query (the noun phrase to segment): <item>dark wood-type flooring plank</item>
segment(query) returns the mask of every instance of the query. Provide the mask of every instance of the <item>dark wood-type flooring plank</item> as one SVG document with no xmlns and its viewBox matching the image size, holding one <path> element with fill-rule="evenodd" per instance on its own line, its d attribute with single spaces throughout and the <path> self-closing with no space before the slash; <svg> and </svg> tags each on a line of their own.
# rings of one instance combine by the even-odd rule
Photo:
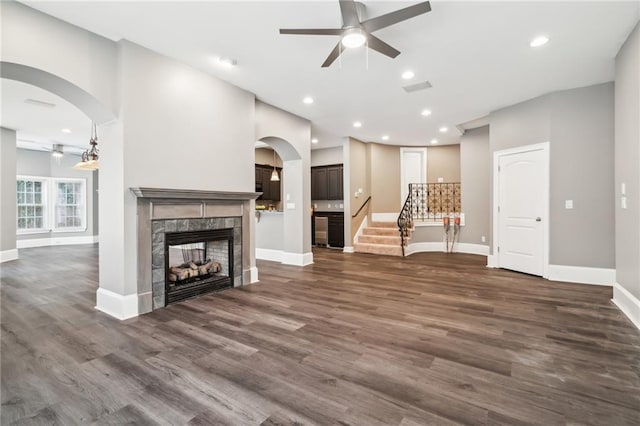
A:
<svg viewBox="0 0 640 426">
<path fill-rule="evenodd" d="M 94 309 L 97 284 L 97 246 L 69 246 L 20 250 L 21 259 L 1 265 L 2 424 L 87 424 L 292 425 L 315 424 L 340 425 L 510 425 L 533 424 L 640 425 L 640 333 L 611 302 L 612 288 L 553 282 L 513 272 L 485 268 L 485 257 L 458 254 L 424 253 L 400 259 L 315 249 L 315 265 L 301 268 L 259 261 L 260 283 L 192 299 L 122 323 Z"/>
</svg>

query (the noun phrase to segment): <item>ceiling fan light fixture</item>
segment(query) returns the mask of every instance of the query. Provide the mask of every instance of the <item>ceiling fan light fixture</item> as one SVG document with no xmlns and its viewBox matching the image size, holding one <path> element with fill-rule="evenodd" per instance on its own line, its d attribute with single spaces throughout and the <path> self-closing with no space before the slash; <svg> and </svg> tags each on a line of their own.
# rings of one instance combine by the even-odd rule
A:
<svg viewBox="0 0 640 426">
<path fill-rule="evenodd" d="M 367 39 L 366 33 L 360 28 L 349 28 L 344 31 L 341 41 L 343 46 L 346 48 L 356 48 L 364 45 Z"/>
</svg>

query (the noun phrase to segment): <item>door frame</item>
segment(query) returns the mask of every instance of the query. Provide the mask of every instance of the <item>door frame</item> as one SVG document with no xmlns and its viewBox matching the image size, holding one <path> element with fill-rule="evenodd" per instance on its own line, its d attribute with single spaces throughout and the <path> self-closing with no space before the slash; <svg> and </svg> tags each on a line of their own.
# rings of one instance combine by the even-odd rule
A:
<svg viewBox="0 0 640 426">
<path fill-rule="evenodd" d="M 502 150 L 494 151 L 493 156 L 493 222 L 493 232 L 492 249 L 493 255 L 492 266 L 501 268 L 500 254 L 497 250 L 499 239 L 499 230 L 500 226 L 498 210 L 498 206 L 500 198 L 500 175 L 498 170 L 500 157 L 517 154 L 540 150 L 544 152 L 543 177 L 543 211 L 545 215 L 542 220 L 543 232 L 543 278 L 548 278 L 549 273 L 550 207 L 550 142 L 546 142 L 528 145 Z"/>
<path fill-rule="evenodd" d="M 408 188 L 409 183 L 427 183 L 427 147 L 400 147 L 400 171 L 401 175 L 400 202 L 400 210 L 404 206 L 406 195 L 403 197 L 404 190 Z M 408 152 L 416 152 L 422 154 L 422 161 L 423 165 L 422 170 L 423 182 L 405 182 L 404 165 L 404 154 Z"/>
</svg>

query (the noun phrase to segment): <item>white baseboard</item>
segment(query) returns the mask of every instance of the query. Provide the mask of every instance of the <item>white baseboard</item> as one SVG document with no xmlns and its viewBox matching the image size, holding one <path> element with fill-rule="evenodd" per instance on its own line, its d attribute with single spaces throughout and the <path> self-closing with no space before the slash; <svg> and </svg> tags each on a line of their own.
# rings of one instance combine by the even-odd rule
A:
<svg viewBox="0 0 640 426">
<path fill-rule="evenodd" d="M 346 253 L 354 253 L 354 247 L 352 246 L 344 246 L 343 248 L 343 252 Z"/>
<path fill-rule="evenodd" d="M 17 248 L 28 248 L 61 245 L 67 245 L 90 244 L 98 243 L 99 237 L 97 236 L 77 236 L 75 237 L 58 237 L 44 238 L 20 240 L 17 240 Z"/>
<path fill-rule="evenodd" d="M 372 221 L 375 222 L 396 222 L 398 218 L 399 214 L 400 213 L 395 213 L 391 212 L 393 213 L 372 213 Z"/>
<path fill-rule="evenodd" d="M 613 287 L 613 297 L 612 301 L 632 322 L 640 330 L 640 301 L 626 289 L 616 282 Z"/>
<path fill-rule="evenodd" d="M 369 217 L 365 216 L 358 229 L 354 237 L 354 244 L 357 244 L 359 241 L 359 237 L 362 235 L 363 231 L 364 228 L 367 227 L 368 218 Z"/>
<path fill-rule="evenodd" d="M 95 308 L 107 314 L 120 320 L 124 320 L 138 316 L 138 294 L 122 295 L 103 288 L 98 288 L 96 295 L 96 304 Z"/>
<path fill-rule="evenodd" d="M 492 255 L 491 254 L 487 255 L 487 267 L 490 268 L 496 268 L 498 267 L 497 263 L 497 259 L 496 255 Z"/>
<path fill-rule="evenodd" d="M 256 267 L 251 267 L 250 270 L 250 274 L 251 278 L 250 279 L 250 283 L 254 283 L 259 282 L 258 275 L 258 268 Z"/>
<path fill-rule="evenodd" d="M 284 252 L 282 262 L 284 264 L 298 266 L 305 266 L 313 264 L 313 253 L 310 252 L 301 254 L 299 253 L 290 253 Z"/>
<path fill-rule="evenodd" d="M 549 265 L 547 278 L 550 280 L 586 284 L 602 285 L 613 286 L 616 280 L 616 273 L 615 269 L 603 268 L 581 267 L 561 265 Z"/>
<path fill-rule="evenodd" d="M 0 263 L 16 260 L 19 258 L 18 250 L 16 249 L 12 249 L 8 250 L 0 251 Z"/>
<path fill-rule="evenodd" d="M 257 248 L 255 250 L 256 259 L 263 260 L 278 262 L 283 262 L 284 256 L 284 250 L 267 249 Z"/>
<path fill-rule="evenodd" d="M 419 243 L 414 243 L 410 244 L 406 247 L 405 252 L 408 255 L 421 252 L 445 252 L 445 242 L 421 242 Z M 489 246 L 480 244 L 462 243 L 458 243 L 456 242 L 453 248 L 453 253 L 460 253 L 481 255 L 485 256 L 489 256 Z"/>
</svg>

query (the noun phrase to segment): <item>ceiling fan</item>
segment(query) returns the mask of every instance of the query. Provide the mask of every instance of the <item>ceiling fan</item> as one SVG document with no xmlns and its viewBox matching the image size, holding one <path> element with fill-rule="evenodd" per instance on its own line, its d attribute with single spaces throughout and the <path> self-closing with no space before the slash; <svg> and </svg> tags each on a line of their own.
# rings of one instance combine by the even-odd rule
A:
<svg viewBox="0 0 640 426">
<path fill-rule="evenodd" d="M 358 4 L 353 0 L 339 0 L 343 24 L 342 28 L 334 29 L 280 29 L 280 34 L 307 35 L 331 35 L 340 36 L 341 39 L 331 52 L 321 67 L 329 67 L 339 56 L 342 52 L 342 47 L 351 48 L 362 46 L 366 42 L 368 47 L 391 58 L 397 57 L 401 52 L 386 43 L 372 34 L 373 32 L 431 11 L 430 1 L 423 2 L 361 22 L 357 10 Z"/>
</svg>

